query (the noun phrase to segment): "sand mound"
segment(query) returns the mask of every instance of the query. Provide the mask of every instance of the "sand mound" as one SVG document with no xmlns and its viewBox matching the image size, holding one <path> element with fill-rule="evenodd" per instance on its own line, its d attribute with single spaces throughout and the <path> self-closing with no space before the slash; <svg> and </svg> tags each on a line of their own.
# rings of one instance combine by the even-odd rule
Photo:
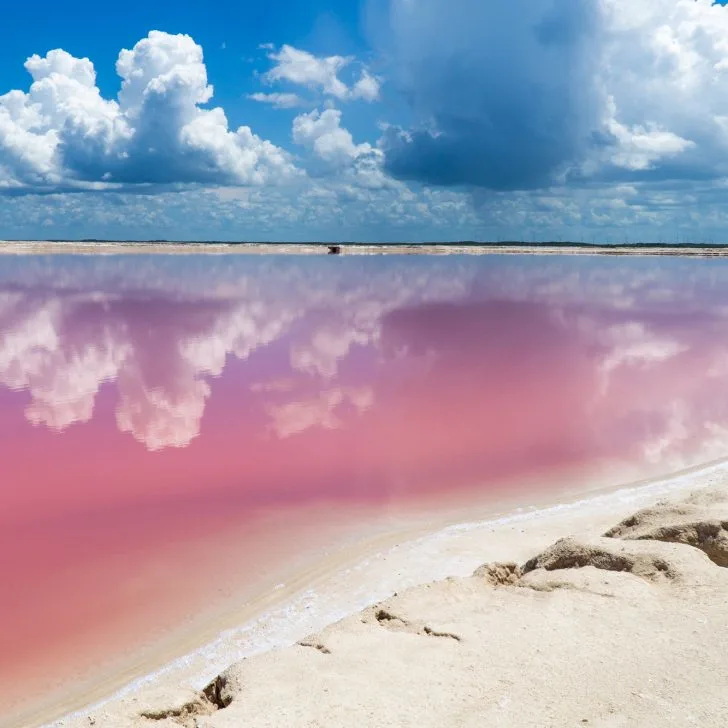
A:
<svg viewBox="0 0 728 728">
<path fill-rule="evenodd" d="M 586 541 L 572 538 L 566 538 L 559 541 L 542 553 L 528 561 L 523 567 L 524 575 L 539 568 L 548 571 L 583 568 L 589 566 L 602 570 L 629 573 L 652 582 L 676 581 L 690 583 L 707 576 L 712 579 L 709 561 L 701 554 L 693 549 L 675 544 L 637 541 L 625 542 L 607 538 L 597 538 Z"/>
<path fill-rule="evenodd" d="M 728 567 L 728 497 L 724 491 L 710 491 L 693 496 L 680 504 L 662 504 L 638 512 L 605 533 L 605 537 L 629 540 L 651 540 L 689 545 L 702 551 L 716 564 L 722 567 Z"/>
<path fill-rule="evenodd" d="M 634 575 L 627 572 L 606 571 L 592 566 L 587 566 L 582 568 L 551 571 L 543 569 L 537 569 L 526 574 L 519 580 L 518 585 L 523 588 L 528 588 L 543 592 L 552 592 L 560 590 L 588 593 L 608 598 L 617 598 L 639 600 L 652 598 L 651 587 L 649 582 L 634 577 Z"/>
</svg>

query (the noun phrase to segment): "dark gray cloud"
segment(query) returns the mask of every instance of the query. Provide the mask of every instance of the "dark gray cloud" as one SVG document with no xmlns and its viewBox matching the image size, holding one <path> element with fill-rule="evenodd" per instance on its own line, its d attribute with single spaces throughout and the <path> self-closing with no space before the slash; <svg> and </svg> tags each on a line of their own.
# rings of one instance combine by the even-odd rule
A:
<svg viewBox="0 0 728 728">
<path fill-rule="evenodd" d="M 389 127 L 383 139 L 387 170 L 396 177 L 432 184 L 474 186 L 494 190 L 534 190 L 560 184 L 583 185 L 585 181 L 654 183 L 665 180 L 702 180 L 726 178 L 728 163 L 728 7 L 708 0 L 513 0 L 509 3 L 474 0 L 370 0 L 378 6 L 379 43 L 387 57 L 392 84 L 408 104 L 414 119 L 408 129 Z"/>
<path fill-rule="evenodd" d="M 592 135 L 599 123 L 603 98 L 595 83 L 601 27 L 597 0 L 564 0 L 500 2 L 430 0 L 414 3 L 403 0 L 392 0 L 388 9 L 389 32 L 385 42 L 394 84 L 405 95 L 423 126 L 404 132 L 390 127 L 385 136 L 386 167 L 396 177 L 446 185 L 475 185 L 498 189 L 524 189 L 546 186 L 583 156 L 593 142 Z"/>
</svg>

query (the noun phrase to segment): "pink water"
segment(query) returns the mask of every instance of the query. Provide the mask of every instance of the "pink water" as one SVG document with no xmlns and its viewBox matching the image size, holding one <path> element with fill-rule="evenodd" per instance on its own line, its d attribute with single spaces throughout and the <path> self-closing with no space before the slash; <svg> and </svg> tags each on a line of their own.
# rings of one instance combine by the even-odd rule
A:
<svg viewBox="0 0 728 728">
<path fill-rule="evenodd" d="M 231 582 L 252 581 L 273 564 L 291 558 L 338 520 L 380 516 L 483 499 L 524 482 L 550 484 L 574 470 L 595 477 L 618 465 L 638 472 L 666 472 L 727 455 L 728 399 L 722 388 L 728 369 L 728 270 L 723 262 L 538 258 L 328 259 L 151 256 L 142 258 L 22 258 L 0 262 L 0 567 L 4 576 L 0 604 L 0 708 L 31 698 L 29 679 L 39 695 L 70 678 L 90 673 L 114 651 L 131 650 L 173 622 L 189 618 Z M 216 551 L 222 542 L 241 555 L 220 568 Z"/>
</svg>

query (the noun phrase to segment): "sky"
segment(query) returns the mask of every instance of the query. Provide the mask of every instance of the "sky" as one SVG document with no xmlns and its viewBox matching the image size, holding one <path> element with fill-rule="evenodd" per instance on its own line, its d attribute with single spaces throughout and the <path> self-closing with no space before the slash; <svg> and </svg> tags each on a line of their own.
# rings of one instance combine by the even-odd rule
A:
<svg viewBox="0 0 728 728">
<path fill-rule="evenodd" d="M 96 2 L 79 0 L 70 14 L 58 4 L 41 0 L 33 4 L 15 3 L 5 11 L 0 60 L 0 237 L 7 239 L 171 239 L 295 241 L 582 240 L 588 242 L 728 242 L 728 8 L 711 0 L 352 0 L 272 0 L 268 3 L 126 2 L 123 12 L 103 13 Z"/>
</svg>

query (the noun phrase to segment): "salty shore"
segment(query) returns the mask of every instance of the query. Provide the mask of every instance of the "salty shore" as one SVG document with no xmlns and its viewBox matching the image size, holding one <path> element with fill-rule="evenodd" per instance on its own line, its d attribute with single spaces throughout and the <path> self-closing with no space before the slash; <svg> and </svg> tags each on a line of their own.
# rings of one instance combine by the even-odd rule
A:
<svg viewBox="0 0 728 728">
<path fill-rule="evenodd" d="M 728 256 L 728 246 L 708 245 L 575 245 L 545 244 L 537 245 L 502 243 L 467 244 L 451 243 L 418 244 L 308 243 L 257 243 L 124 241 L 0 241 L 0 255 L 41 255 L 62 254 L 85 255 L 156 254 L 253 254 L 270 255 L 274 254 L 319 255 L 335 252 L 342 255 L 414 255 L 418 254 L 435 255 L 575 255 L 718 257 Z"/>
<path fill-rule="evenodd" d="M 87 693 L 93 706 L 47 725 L 61 726 L 188 726 L 431 725 L 480 725 L 487 717 L 501 725 L 654 725 L 655 716 L 665 717 L 665 690 L 678 690 L 681 709 L 660 725 L 718 725 L 719 710 L 728 707 L 722 689 L 728 665 L 724 619 L 717 621 L 728 594 L 728 575 L 693 546 L 666 544 L 649 536 L 649 548 L 630 540 L 629 532 L 607 541 L 598 537 L 638 510 L 663 499 L 682 500 L 694 491 L 718 493 L 676 511 L 702 522 L 724 518 L 728 493 L 728 465 L 720 463 L 630 487 L 567 497 L 543 507 L 513 509 L 483 521 L 449 526 L 434 533 L 406 534 L 386 545 L 389 536 L 336 555 L 298 580 L 295 591 L 285 584 L 242 626 L 225 631 L 217 640 L 149 676 L 139 678 L 110 698 L 101 688 Z M 23 725 L 37 724 L 78 707 L 71 704 L 37 712 Z M 524 576 L 513 567 L 475 570 L 484 564 L 506 563 L 521 566 L 538 557 Z M 548 548 L 562 537 L 575 537 L 565 554 Z M 571 695 L 575 678 L 587 681 L 579 694 Z M 556 696 L 565 689 L 571 697 L 562 705 Z M 264 708 L 272 693 L 278 696 L 275 705 Z M 676 516 L 672 511 L 664 516 L 672 524 Z"/>
</svg>

